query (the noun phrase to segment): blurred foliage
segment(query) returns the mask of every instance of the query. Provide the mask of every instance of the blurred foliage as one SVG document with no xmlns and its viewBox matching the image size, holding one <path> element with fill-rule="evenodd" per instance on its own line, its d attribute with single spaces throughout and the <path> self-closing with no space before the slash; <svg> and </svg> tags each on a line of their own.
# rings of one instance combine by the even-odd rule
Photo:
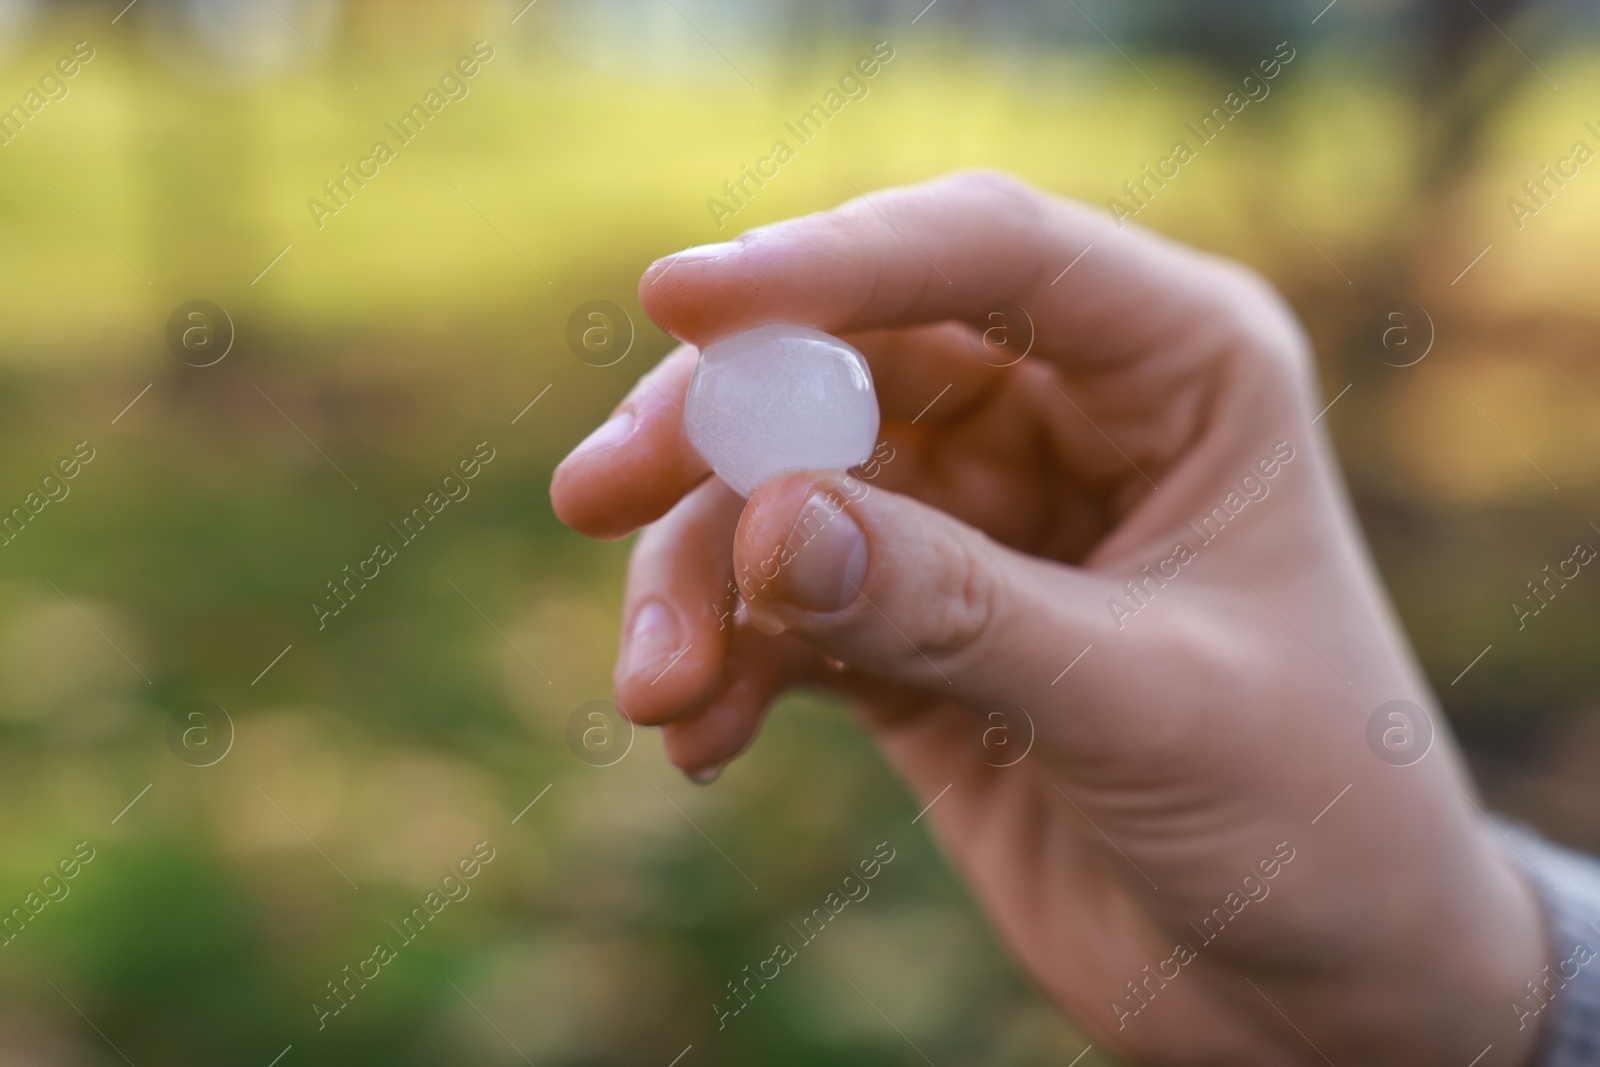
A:
<svg viewBox="0 0 1600 1067">
<path fill-rule="evenodd" d="M 82 38 L 97 55 L 1 154 L 0 506 L 18 502 L 83 439 L 97 456 L 0 556 L 0 907 L 19 902 L 80 839 L 99 854 L 0 954 L 0 1062 L 34 1065 L 251 1063 L 316 1064 L 665 1064 L 689 1044 L 689 1064 L 920 1063 L 851 981 L 935 1062 L 1067 1063 L 1085 1043 L 1006 961 L 913 816 L 917 807 L 838 707 L 789 698 L 754 748 L 709 791 L 684 785 L 646 732 L 616 767 L 585 766 L 565 746 L 567 716 L 608 691 L 626 544 L 589 545 L 555 522 L 544 491 L 552 465 L 671 344 L 640 316 L 633 286 L 655 256 L 878 188 L 973 164 L 1013 171 L 1048 189 L 1102 204 L 1236 83 L 1241 71 L 1155 51 L 1127 60 L 1093 37 L 975 47 L 949 24 L 826 24 L 786 50 L 720 18 L 705 26 L 726 57 L 669 8 L 640 19 L 649 43 L 618 37 L 627 20 L 517 4 L 355 4 L 341 21 L 300 4 L 307 40 L 266 16 L 239 56 L 184 35 L 171 6 L 149 3 L 111 24 L 112 9 L 75 4 L 11 31 L 0 72 L 3 107 Z M 1600 303 L 1586 267 L 1600 232 L 1600 177 L 1584 172 L 1519 232 L 1504 202 L 1580 137 L 1600 71 L 1578 41 L 1532 69 L 1475 119 L 1470 163 L 1435 167 L 1437 114 L 1381 51 L 1363 51 L 1330 14 L 1326 48 L 1300 19 L 1287 31 L 1304 54 L 1248 113 L 1140 215 L 1140 222 L 1255 265 L 1290 293 L 1318 347 L 1326 397 L 1352 386 L 1326 417 L 1399 608 L 1470 749 L 1510 806 L 1593 848 L 1600 826 L 1565 786 L 1590 774 L 1571 742 L 1596 689 L 1600 591 L 1587 575 L 1522 632 L 1509 605 L 1529 578 L 1596 532 L 1600 450 L 1592 344 Z M 898 53 L 848 110 L 720 233 L 704 205 L 880 37 Z M 712 1000 L 883 840 L 901 857 L 768 994 L 718 1033 Z M 481 38 L 497 51 L 471 85 L 319 231 L 305 206 Z M 485 439 L 497 458 L 341 615 L 319 631 L 308 603 Z M 312 1004 L 482 839 L 498 851 L 471 887 L 320 1032 Z M 207 369 L 180 364 L 164 342 L 172 309 L 197 297 L 226 307 L 238 331 L 230 356 Z M 595 298 L 626 307 L 640 334 L 627 359 L 596 369 L 566 350 L 567 316 Z M 1372 314 L 1394 296 L 1421 302 L 1439 331 L 1427 360 L 1387 367 L 1367 335 Z M 238 733 L 225 759 L 200 769 L 174 758 L 168 724 L 194 698 L 227 708 Z"/>
</svg>

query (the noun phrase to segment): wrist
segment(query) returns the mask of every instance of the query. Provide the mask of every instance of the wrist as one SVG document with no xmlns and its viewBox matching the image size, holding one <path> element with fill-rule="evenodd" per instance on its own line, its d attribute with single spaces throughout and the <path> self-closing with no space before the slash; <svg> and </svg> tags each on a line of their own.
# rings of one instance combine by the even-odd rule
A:
<svg viewBox="0 0 1600 1067">
<path fill-rule="evenodd" d="M 1515 826 L 1503 823 L 1496 825 L 1506 845 L 1504 855 L 1538 902 L 1543 929 L 1546 961 L 1539 974 L 1517 991 L 1515 1012 L 1534 1037 L 1532 1049 L 1519 1064 L 1572 1067 L 1593 1062 L 1600 1025 L 1600 867 L 1592 857 L 1575 855 Z"/>
<path fill-rule="evenodd" d="M 1386 863 L 1394 872 L 1386 899 L 1372 898 L 1366 926 L 1346 938 L 1343 959 L 1349 968 L 1330 997 L 1327 985 L 1302 989 L 1300 1011 L 1342 1021 L 1331 1044 L 1320 1046 L 1334 1062 L 1405 1067 L 1436 1064 L 1442 1067 L 1531 1067 L 1552 1010 L 1517 1012 L 1516 1006 L 1552 962 L 1541 899 L 1496 827 L 1475 817 L 1449 828 L 1441 824 L 1425 843 L 1429 855 L 1413 859 L 1410 873 Z M 1300 1018 L 1285 1004 L 1291 1018 Z"/>
<path fill-rule="evenodd" d="M 1433 889 L 1419 904 L 1418 937 L 1409 950 L 1413 953 L 1414 1009 L 1402 1022 L 1407 1031 L 1394 1046 L 1416 1048 L 1414 1063 L 1469 1063 L 1482 1056 L 1482 1067 L 1532 1067 L 1547 1020 L 1552 1015 L 1549 993 L 1540 1001 L 1531 993 L 1554 969 L 1542 897 L 1530 877 L 1531 869 L 1500 829 L 1487 819 L 1477 819 L 1469 829 L 1465 858 L 1439 870 Z"/>
<path fill-rule="evenodd" d="M 1498 920 L 1485 940 L 1484 980 L 1473 984 L 1468 1005 L 1473 1011 L 1481 1009 L 1491 1022 L 1499 1021 L 1490 1035 L 1498 1062 L 1515 1067 L 1533 1067 L 1551 1011 L 1552 999 L 1566 981 L 1553 975 L 1556 967 L 1548 913 L 1536 881 L 1540 876 L 1516 841 L 1505 834 L 1493 820 L 1482 819 L 1480 836 L 1484 849 L 1486 906 Z"/>
</svg>

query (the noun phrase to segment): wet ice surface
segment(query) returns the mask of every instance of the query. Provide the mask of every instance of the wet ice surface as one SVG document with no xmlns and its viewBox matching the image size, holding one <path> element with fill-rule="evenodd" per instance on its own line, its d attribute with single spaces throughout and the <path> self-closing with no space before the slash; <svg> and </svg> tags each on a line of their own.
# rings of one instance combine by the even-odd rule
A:
<svg viewBox="0 0 1600 1067">
<path fill-rule="evenodd" d="M 844 470 L 870 459 L 879 429 L 879 411 L 867 363 L 853 347 L 821 331 L 787 323 L 755 328 L 714 342 L 703 351 L 690 385 L 685 411 L 689 439 L 720 478 L 740 495 L 748 497 L 756 486 L 783 472 L 807 469 Z"/>
</svg>

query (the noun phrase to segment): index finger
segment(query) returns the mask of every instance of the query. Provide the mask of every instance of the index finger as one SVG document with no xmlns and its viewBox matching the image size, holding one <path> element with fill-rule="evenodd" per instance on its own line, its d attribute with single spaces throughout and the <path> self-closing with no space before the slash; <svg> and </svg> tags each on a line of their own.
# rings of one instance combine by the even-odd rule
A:
<svg viewBox="0 0 1600 1067">
<path fill-rule="evenodd" d="M 957 319 L 980 327 L 999 304 L 1016 303 L 1034 320 L 1041 352 L 1066 366 L 1084 369 L 1148 354 L 1208 323 L 1238 324 L 1262 308 L 1264 287 L 1247 282 L 1246 273 L 1135 227 L 1121 227 L 1096 210 L 1046 195 L 1001 174 L 969 173 L 856 198 L 835 209 L 752 230 L 732 242 L 695 248 L 652 264 L 638 287 L 643 307 L 659 327 L 701 347 L 740 328 L 789 320 L 836 334 Z"/>
</svg>

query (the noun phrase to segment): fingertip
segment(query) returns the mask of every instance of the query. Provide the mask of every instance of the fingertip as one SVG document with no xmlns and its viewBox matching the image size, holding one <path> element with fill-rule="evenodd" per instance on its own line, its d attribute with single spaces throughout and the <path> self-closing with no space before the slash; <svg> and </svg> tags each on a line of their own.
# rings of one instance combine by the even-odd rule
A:
<svg viewBox="0 0 1600 1067">
<path fill-rule="evenodd" d="M 618 705 L 633 723 L 643 726 L 663 726 L 693 714 L 714 696 L 721 682 L 723 656 L 720 649 L 703 648 L 692 645 L 676 654 L 658 658 L 615 680 L 614 685 Z"/>
<path fill-rule="evenodd" d="M 735 534 L 734 568 L 754 621 L 780 624 L 788 620 L 792 608 L 807 612 L 833 612 L 853 601 L 865 576 L 870 552 L 864 531 L 849 511 L 852 502 L 861 498 L 862 482 L 848 474 L 809 471 L 782 475 L 757 488 L 744 510 Z"/>
<path fill-rule="evenodd" d="M 732 277 L 727 269 L 748 246 L 746 236 L 736 240 L 692 247 L 657 260 L 650 265 L 641 276 L 638 291 L 641 306 L 651 321 L 671 336 L 703 345 L 709 341 L 708 322 L 727 317 L 729 305 L 725 300 L 719 317 L 712 308 L 717 293 L 726 293 L 725 280 Z"/>
<path fill-rule="evenodd" d="M 587 537 L 598 540 L 610 540 L 608 532 L 597 523 L 598 517 L 588 505 L 581 476 L 570 456 L 557 465 L 551 476 L 549 494 L 552 510 L 558 520 L 566 526 Z"/>
<path fill-rule="evenodd" d="M 678 501 L 705 481 L 710 470 L 683 432 L 681 416 L 670 400 L 651 394 L 627 402 L 637 411 L 621 410 L 560 462 L 552 476 L 550 492 L 553 510 L 562 523 L 595 540 L 613 540 L 626 536 L 667 513 Z"/>
<path fill-rule="evenodd" d="M 746 750 L 754 739 L 768 706 L 770 694 L 764 691 L 757 692 L 746 686 L 736 685 L 696 715 L 667 724 L 663 730 L 663 746 L 668 759 L 694 781 L 697 774 L 719 773 L 726 764 Z"/>
<path fill-rule="evenodd" d="M 622 633 L 614 679 L 619 701 L 634 721 L 655 726 L 694 712 L 714 695 L 727 669 L 728 646 L 735 633 L 738 601 L 731 583 L 730 556 L 733 531 L 744 501 L 718 481 L 709 481 L 683 498 L 665 517 L 642 531 L 631 555 L 625 592 Z"/>
<path fill-rule="evenodd" d="M 839 479 L 852 477 L 834 472 L 808 471 L 794 471 L 779 475 L 757 486 L 751 493 L 744 508 L 736 534 L 735 552 L 770 550 L 785 538 L 797 519 L 804 504 L 816 493 L 833 494 L 842 501 L 846 495 L 836 486 Z"/>
<path fill-rule="evenodd" d="M 722 683 L 727 659 L 728 619 L 715 617 L 715 606 L 680 603 L 661 595 L 636 605 L 627 617 L 614 678 L 614 692 L 626 715 L 638 725 L 661 725 L 694 713 L 715 696 Z"/>
<path fill-rule="evenodd" d="M 584 472 L 564 463 L 552 475 L 550 494 L 552 509 L 558 520 L 574 531 L 592 540 L 611 541 L 627 536 L 649 521 L 628 510 L 620 510 L 596 495 Z"/>
<path fill-rule="evenodd" d="M 550 492 L 552 507 L 558 519 L 571 528 L 592 538 L 608 541 L 624 535 L 639 526 L 625 510 L 619 511 L 615 505 L 616 493 L 607 489 L 615 481 L 636 450 L 631 445 L 644 427 L 631 409 L 624 407 L 614 412 L 604 423 L 591 432 L 560 461 L 552 474 Z"/>
<path fill-rule="evenodd" d="M 663 726 L 663 744 L 669 760 L 690 776 L 718 771 L 752 744 L 772 704 L 789 685 L 811 677 L 816 665 L 815 653 L 800 640 L 761 638 L 748 629 L 741 627 L 728 630 L 728 648 L 723 685 L 703 706 Z"/>
</svg>

